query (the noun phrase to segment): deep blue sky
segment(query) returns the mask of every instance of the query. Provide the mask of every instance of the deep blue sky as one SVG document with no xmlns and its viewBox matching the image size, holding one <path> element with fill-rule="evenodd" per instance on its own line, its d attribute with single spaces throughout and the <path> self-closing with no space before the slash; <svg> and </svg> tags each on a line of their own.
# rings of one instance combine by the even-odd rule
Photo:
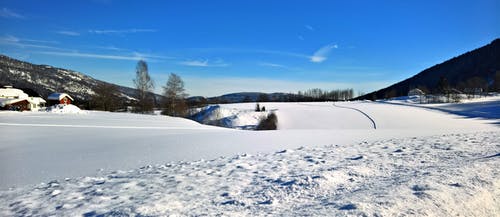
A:
<svg viewBox="0 0 500 217">
<path fill-rule="evenodd" d="M 0 5 L 0 53 L 38 64 L 46 64 L 76 70 L 99 79 L 132 87 L 137 60 L 142 58 L 147 61 L 158 92 L 166 82 L 169 73 L 177 73 L 185 80 L 187 92 L 191 95 L 210 96 L 239 91 L 292 92 L 316 87 L 330 89 L 353 87 L 357 91 L 369 92 L 411 76 L 426 68 L 468 51 L 487 44 L 500 36 L 500 4 L 498 0 L 484 1 L 399 1 L 241 1 L 237 0 L 221 1 L 129 1 L 107 0 L 69 1 L 45 1 L 1 0 Z"/>
</svg>

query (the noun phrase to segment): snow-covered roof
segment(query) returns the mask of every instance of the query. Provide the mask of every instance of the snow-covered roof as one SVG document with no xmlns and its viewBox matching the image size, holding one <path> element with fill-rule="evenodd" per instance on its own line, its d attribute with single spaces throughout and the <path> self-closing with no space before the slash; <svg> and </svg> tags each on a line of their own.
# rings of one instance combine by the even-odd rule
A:
<svg viewBox="0 0 500 217">
<path fill-rule="evenodd" d="M 28 100 L 31 103 L 35 104 L 46 103 L 46 102 L 43 98 L 39 97 L 29 97 Z"/>
<path fill-rule="evenodd" d="M 60 100 L 64 98 L 64 97 L 68 97 L 71 100 L 73 100 L 73 98 L 67 94 L 65 93 L 53 93 L 48 96 L 48 100 Z"/>
<path fill-rule="evenodd" d="M 13 88 L 10 86 L 5 86 L 4 88 L 0 88 L 0 98 L 28 98 L 28 95 L 21 90 L 19 89 Z"/>
<path fill-rule="evenodd" d="M 0 98 L 0 107 L 4 107 L 4 106 L 12 104 L 26 100 L 30 103 L 33 104 L 37 104 L 37 105 L 42 103 L 46 103 L 46 102 L 43 98 L 37 97 L 31 97 L 27 98 Z"/>
</svg>

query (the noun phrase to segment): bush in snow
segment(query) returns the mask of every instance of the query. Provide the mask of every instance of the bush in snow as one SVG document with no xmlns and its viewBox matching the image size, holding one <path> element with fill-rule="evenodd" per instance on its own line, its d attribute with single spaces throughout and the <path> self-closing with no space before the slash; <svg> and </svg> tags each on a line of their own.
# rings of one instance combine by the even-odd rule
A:
<svg viewBox="0 0 500 217">
<path fill-rule="evenodd" d="M 256 106 L 255 110 L 256 112 L 260 112 L 261 111 L 259 103 L 257 103 Z"/>
<path fill-rule="evenodd" d="M 256 128 L 256 130 L 276 130 L 278 121 L 277 117 L 275 113 L 271 112 L 268 116 L 260 121 Z"/>
</svg>

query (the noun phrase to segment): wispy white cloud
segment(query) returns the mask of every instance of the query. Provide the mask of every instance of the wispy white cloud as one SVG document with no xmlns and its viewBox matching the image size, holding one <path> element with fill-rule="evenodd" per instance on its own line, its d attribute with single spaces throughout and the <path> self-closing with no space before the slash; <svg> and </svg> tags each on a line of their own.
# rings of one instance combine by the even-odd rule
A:
<svg viewBox="0 0 500 217">
<path fill-rule="evenodd" d="M 24 39 L 23 37 L 22 41 L 37 43 L 53 44 L 59 44 L 59 42 L 57 41 L 50 41 L 44 40 L 28 39 Z"/>
<path fill-rule="evenodd" d="M 23 19 L 26 17 L 22 15 L 11 10 L 7 8 L 3 8 L 1 9 L 0 10 L 0 17 L 8 18 Z"/>
<path fill-rule="evenodd" d="M 183 61 L 178 64 L 189 66 L 193 66 L 206 67 L 208 66 L 208 61 L 206 60 L 202 61 L 196 60 L 191 60 L 187 61 Z"/>
<path fill-rule="evenodd" d="M 15 43 L 20 41 L 20 39 L 14 36 L 10 35 L 6 35 L 1 37 L 0 38 L 0 42 L 8 42 Z"/>
<path fill-rule="evenodd" d="M 273 50 L 261 49 L 255 49 L 235 48 L 191 48 L 191 50 L 199 52 L 204 52 L 211 53 L 218 52 L 234 54 L 235 53 L 240 53 L 261 54 L 266 54 L 284 56 L 295 57 L 299 58 L 310 59 L 311 56 L 299 53 L 292 52 L 286 51 Z"/>
<path fill-rule="evenodd" d="M 62 52 L 45 51 L 35 52 L 37 53 L 57 56 L 74 57 L 80 57 L 89 58 L 102 59 L 123 60 L 132 60 L 136 61 L 141 60 L 144 58 L 137 56 L 117 55 L 100 54 L 90 53 L 70 52 Z"/>
<path fill-rule="evenodd" d="M 263 66 L 269 67 L 280 68 L 288 68 L 287 66 L 280 64 L 273 63 L 267 62 L 261 62 L 259 63 L 258 64 L 258 65 Z"/>
<path fill-rule="evenodd" d="M 144 59 L 158 59 L 162 60 L 177 59 L 174 57 L 170 56 L 158 55 L 146 53 L 137 52 L 133 52 L 131 53 L 135 56 L 142 57 Z"/>
<path fill-rule="evenodd" d="M 304 27 L 310 31 L 314 31 L 316 29 L 310 25 L 304 25 Z"/>
<path fill-rule="evenodd" d="M 304 58 L 309 59 L 310 57 L 310 56 L 303 54 L 291 52 L 284 51 L 270 50 L 248 50 L 250 51 L 258 53 L 271 54 L 279 55 L 284 56 L 289 56 L 293 57 Z"/>
<path fill-rule="evenodd" d="M 302 35 L 298 35 L 297 37 L 299 40 L 304 41 L 305 40 L 303 36 Z"/>
<path fill-rule="evenodd" d="M 230 65 L 226 63 L 223 60 L 219 59 L 218 60 L 211 62 L 208 60 L 191 60 L 179 62 L 180 65 L 190 66 L 199 67 L 226 67 Z"/>
<path fill-rule="evenodd" d="M 57 31 L 55 32 L 62 35 L 71 36 L 78 36 L 82 35 L 78 32 L 72 31 L 61 30 L 63 31 Z"/>
<path fill-rule="evenodd" d="M 120 51 L 124 51 L 128 49 L 126 49 L 117 47 L 112 45 L 107 45 L 109 46 L 91 46 L 91 48 L 94 48 L 104 50 Z"/>
<path fill-rule="evenodd" d="M 46 45 L 46 43 L 56 43 L 58 42 L 28 39 L 22 39 L 11 35 L 8 35 L 0 37 L 0 44 L 11 46 L 14 46 L 22 48 L 31 48 L 50 49 L 63 50 L 62 48 Z"/>
<path fill-rule="evenodd" d="M 54 41 L 40 40 L 36 39 L 32 39 L 20 38 L 10 35 L 6 35 L 1 37 L 0 36 L 0 41 L 9 42 L 29 42 L 38 43 L 53 44 L 57 44 L 60 42 Z"/>
<path fill-rule="evenodd" d="M 176 59 L 176 57 L 162 55 L 158 55 L 149 53 L 146 53 L 134 51 L 130 49 L 119 47 L 117 47 L 113 45 L 110 45 L 106 46 L 90 46 L 87 48 L 93 49 L 106 50 L 115 52 L 119 52 L 123 54 L 129 55 L 142 58 L 143 59 L 148 59 L 167 60 Z"/>
<path fill-rule="evenodd" d="M 89 30 L 89 33 L 98 34 L 120 34 L 137 33 L 156 32 L 159 30 L 153 29 L 143 29 L 133 28 L 131 29 L 114 29 L 96 30 Z"/>
<path fill-rule="evenodd" d="M 319 49 L 310 57 L 310 61 L 316 63 L 320 63 L 326 60 L 328 56 L 332 49 L 334 49 L 338 48 L 338 45 L 334 44 L 331 44 L 324 46 Z"/>
</svg>

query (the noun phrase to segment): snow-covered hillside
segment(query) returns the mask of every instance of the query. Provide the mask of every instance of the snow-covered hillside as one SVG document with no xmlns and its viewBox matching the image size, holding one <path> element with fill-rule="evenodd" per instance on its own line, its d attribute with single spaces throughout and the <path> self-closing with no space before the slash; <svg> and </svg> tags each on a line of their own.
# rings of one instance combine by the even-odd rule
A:
<svg viewBox="0 0 500 217">
<path fill-rule="evenodd" d="M 498 119 L 489 117 L 477 118 L 456 115 L 457 110 L 467 113 L 467 105 L 452 110 L 427 108 L 378 102 L 346 102 L 338 103 L 262 103 L 269 110 L 274 110 L 278 116 L 279 131 L 246 131 L 204 125 L 186 119 L 161 116 L 86 111 L 82 113 L 12 112 L 0 112 L 0 216 L 23 215 L 115 215 L 124 214 L 153 216 L 173 214 L 190 215 L 204 214 L 217 215 L 261 215 L 289 213 L 293 215 L 392 215 L 396 214 L 446 216 L 458 214 L 488 216 L 498 213 L 499 165 L 498 156 L 500 152 Z M 221 105 L 223 109 L 234 111 L 252 111 L 255 103 Z M 481 107 L 494 106 L 497 101 L 493 100 Z"/>
</svg>

